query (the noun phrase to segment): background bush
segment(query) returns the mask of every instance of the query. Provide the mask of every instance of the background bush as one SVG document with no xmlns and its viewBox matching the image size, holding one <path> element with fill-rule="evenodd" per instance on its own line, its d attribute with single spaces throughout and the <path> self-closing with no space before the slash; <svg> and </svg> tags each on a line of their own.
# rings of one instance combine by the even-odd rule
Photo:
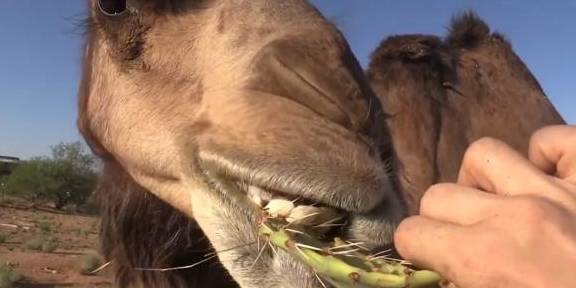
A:
<svg viewBox="0 0 576 288">
<path fill-rule="evenodd" d="M 37 236 L 23 243 L 25 249 L 36 251 L 38 251 L 48 253 L 54 252 L 58 247 L 58 243 L 56 239 L 45 235 L 40 235 L 42 236 Z"/>
<path fill-rule="evenodd" d="M 16 287 L 15 284 L 23 278 L 21 274 L 16 271 L 11 267 L 7 265 L 1 264 L 0 265 L 0 288 L 7 288 Z"/>
<path fill-rule="evenodd" d="M 52 147 L 52 153 L 51 157 L 37 157 L 21 162 L 10 175 L 3 179 L 5 193 L 14 196 L 26 199 L 34 205 L 41 204 L 47 202 L 53 202 L 56 209 L 61 209 L 70 204 L 79 205 L 86 203 L 91 193 L 95 187 L 98 175 L 96 171 L 97 160 L 92 154 L 87 152 L 81 142 L 73 142 L 71 143 L 62 143 Z"/>
<path fill-rule="evenodd" d="M 103 264 L 101 260 L 98 256 L 94 255 L 85 255 L 82 259 L 80 271 L 80 273 L 86 275 L 90 275 Z"/>
</svg>

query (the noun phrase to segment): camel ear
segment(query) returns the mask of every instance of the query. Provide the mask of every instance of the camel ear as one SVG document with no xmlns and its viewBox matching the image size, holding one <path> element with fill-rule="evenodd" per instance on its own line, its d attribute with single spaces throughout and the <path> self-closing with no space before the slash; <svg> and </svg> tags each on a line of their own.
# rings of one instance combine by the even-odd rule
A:
<svg viewBox="0 0 576 288">
<path fill-rule="evenodd" d="M 117 16 L 123 14 L 127 9 L 127 5 L 126 0 L 100 0 L 98 1 L 99 7 L 102 13 L 108 16 Z"/>
</svg>

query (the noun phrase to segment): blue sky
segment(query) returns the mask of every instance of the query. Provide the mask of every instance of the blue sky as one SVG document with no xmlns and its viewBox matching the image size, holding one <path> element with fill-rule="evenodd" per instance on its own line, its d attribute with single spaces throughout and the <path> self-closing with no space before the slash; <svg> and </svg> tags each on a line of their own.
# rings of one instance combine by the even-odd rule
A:
<svg viewBox="0 0 576 288">
<path fill-rule="evenodd" d="M 77 23 L 83 18 L 86 0 L 0 0 L 0 101 L 0 155 L 27 157 L 49 153 L 50 146 L 62 141 L 72 141 L 80 139 L 75 127 L 76 107 L 76 94 L 80 70 L 82 39 Z M 475 9 L 493 28 L 502 32 L 510 38 L 516 50 L 537 77 L 554 104 L 569 123 L 576 123 L 576 74 L 570 69 L 576 66 L 576 0 L 548 1 L 504 0 L 498 1 L 443 1 L 407 0 L 399 1 L 377 0 L 314 0 L 314 4 L 344 32 L 361 63 L 366 65 L 370 53 L 382 39 L 393 34 L 418 33 L 444 34 L 450 18 L 455 12 L 470 8 Z"/>
</svg>

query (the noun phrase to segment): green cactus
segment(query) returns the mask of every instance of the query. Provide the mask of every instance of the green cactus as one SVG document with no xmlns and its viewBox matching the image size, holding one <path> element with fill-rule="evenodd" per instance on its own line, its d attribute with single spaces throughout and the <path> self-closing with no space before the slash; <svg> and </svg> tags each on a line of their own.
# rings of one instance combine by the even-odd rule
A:
<svg viewBox="0 0 576 288">
<path fill-rule="evenodd" d="M 436 287 L 441 280 L 440 275 L 434 272 L 424 270 L 418 271 L 405 266 L 398 260 L 383 259 L 382 257 L 373 257 L 360 247 L 345 242 L 337 238 L 331 243 L 322 242 L 310 234 L 299 232 L 304 231 L 304 227 L 295 227 L 291 224 L 289 229 L 286 223 L 280 219 L 268 218 L 260 225 L 259 234 L 273 245 L 287 252 L 307 265 L 320 277 L 337 288 L 375 287 L 388 288 L 413 288 Z"/>
</svg>

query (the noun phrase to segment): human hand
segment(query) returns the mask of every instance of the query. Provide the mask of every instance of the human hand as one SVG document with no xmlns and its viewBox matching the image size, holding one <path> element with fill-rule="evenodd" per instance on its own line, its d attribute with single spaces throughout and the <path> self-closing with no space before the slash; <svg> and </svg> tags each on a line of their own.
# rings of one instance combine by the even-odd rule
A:
<svg viewBox="0 0 576 288">
<path fill-rule="evenodd" d="M 417 265 L 437 271 L 460 288 L 491 287 L 576 287 L 576 126 L 552 126 L 543 129 L 534 134 L 530 142 L 529 161 L 502 142 L 491 139 L 482 139 L 471 145 L 464 157 L 457 184 L 440 184 L 432 186 L 422 198 L 419 216 L 410 217 L 401 223 L 395 234 L 395 243 L 400 254 L 407 260 Z"/>
</svg>

